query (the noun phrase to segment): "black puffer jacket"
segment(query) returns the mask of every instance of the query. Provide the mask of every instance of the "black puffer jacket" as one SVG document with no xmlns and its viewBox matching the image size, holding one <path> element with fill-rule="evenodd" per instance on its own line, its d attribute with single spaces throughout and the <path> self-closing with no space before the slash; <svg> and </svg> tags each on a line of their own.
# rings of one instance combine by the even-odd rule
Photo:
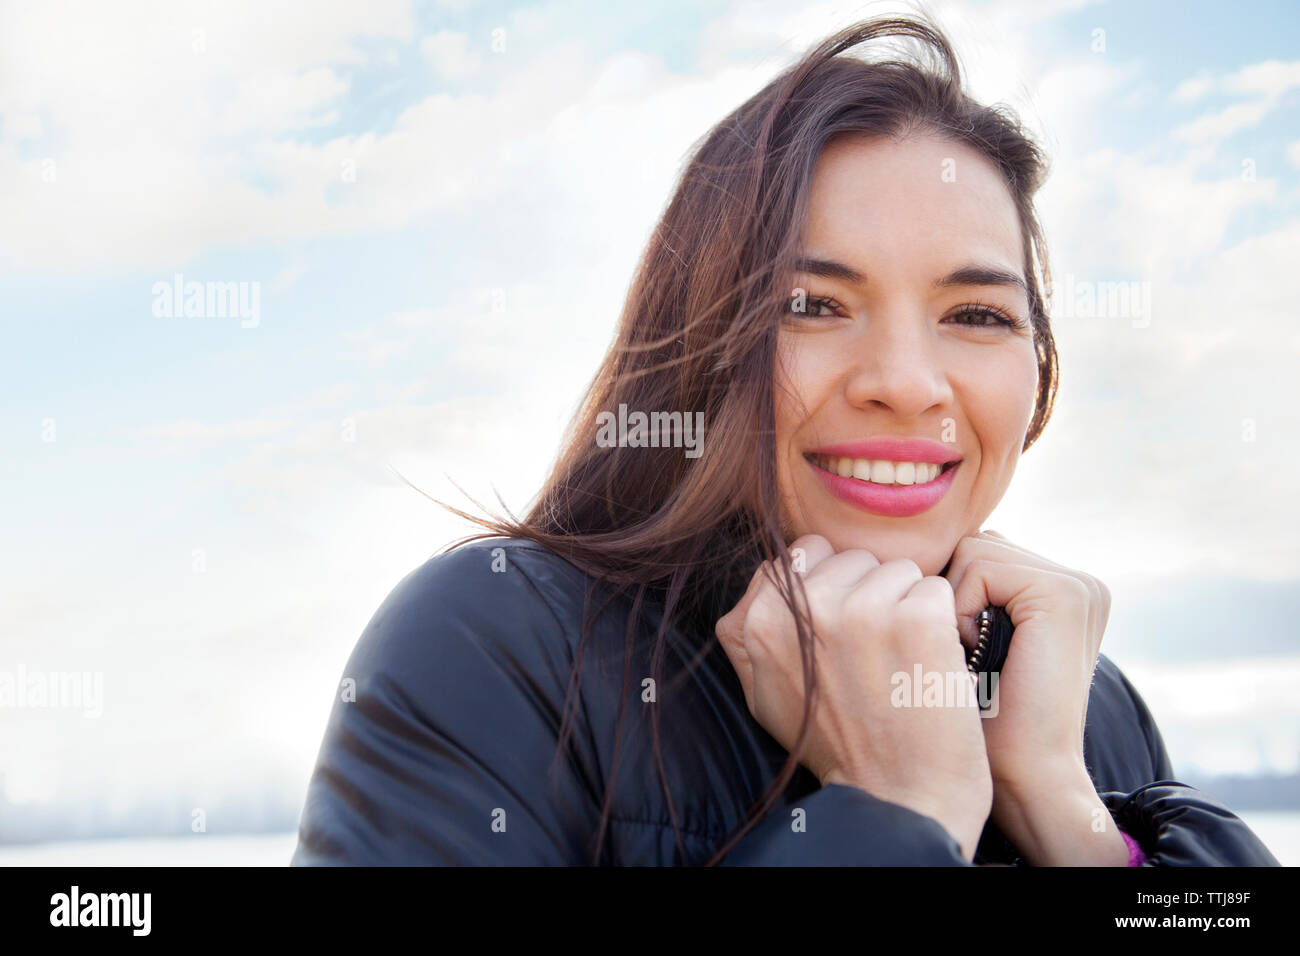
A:
<svg viewBox="0 0 1300 956">
<path fill-rule="evenodd" d="M 615 604 L 597 622 L 583 654 L 581 690 L 571 742 L 552 764 L 578 640 L 587 577 L 544 547 L 513 539 L 489 539 L 432 558 L 405 578 L 383 603 L 360 638 L 342 677 L 355 680 L 355 700 L 342 693 L 333 708 L 306 798 L 293 864 L 589 865 L 613 759 L 629 602 Z M 702 864 L 725 842 L 780 768 L 787 754 L 750 715 L 738 677 L 710 631 L 703 640 L 670 628 L 664 675 L 651 702 L 643 702 L 643 680 L 652 674 L 649 653 L 659 620 L 653 603 L 640 609 L 628 683 L 629 695 L 608 829 L 599 862 L 617 865 Z M 1176 781 L 1160 734 L 1144 703 L 1116 666 L 1103 655 L 1096 669 L 1087 716 L 1085 756 L 1094 784 L 1121 828 L 1139 840 L 1153 865 L 1277 865 L 1277 861 L 1242 821 L 1208 795 Z M 727 854 L 726 864 L 827 865 L 966 865 L 955 839 L 934 819 L 845 785 L 823 786 L 802 766 L 778 805 Z M 686 854 L 680 858 L 649 732 L 651 707 L 659 708 L 663 761 Z M 1011 863 L 1016 853 L 990 822 L 980 842 L 976 863 Z M 795 809 L 804 810 L 802 831 L 791 826 Z"/>
</svg>

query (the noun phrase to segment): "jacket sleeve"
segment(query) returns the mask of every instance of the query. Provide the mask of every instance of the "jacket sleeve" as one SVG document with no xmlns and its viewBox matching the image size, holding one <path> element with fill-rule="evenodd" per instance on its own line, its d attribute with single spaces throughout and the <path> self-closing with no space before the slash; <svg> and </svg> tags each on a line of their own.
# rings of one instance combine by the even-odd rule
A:
<svg viewBox="0 0 1300 956">
<path fill-rule="evenodd" d="M 589 783 L 594 777 L 580 722 L 573 733 L 575 757 L 567 752 L 553 762 L 571 662 L 566 637 L 549 605 L 517 565 L 494 571 L 489 549 L 466 546 L 433 558 L 407 576 L 379 607 L 350 656 L 307 790 L 292 865 L 564 865 L 588 863 L 587 835 L 593 832 L 598 808 Z"/>
<path fill-rule="evenodd" d="M 1136 717 L 1135 730 L 1141 733 L 1147 747 L 1156 779 L 1130 792 L 1108 791 L 1099 794 L 1120 828 L 1139 842 L 1150 866 L 1280 866 L 1279 862 L 1252 831 L 1224 805 L 1201 791 L 1176 780 L 1164 741 L 1153 717 L 1141 696 L 1124 675 L 1116 667 L 1115 672 L 1130 697 Z"/>
<path fill-rule="evenodd" d="M 970 865 L 961 854 L 960 843 L 937 821 L 903 806 L 879 799 L 861 788 L 842 784 L 828 784 L 787 806 L 774 808 L 728 853 L 721 866 L 959 866 Z"/>
</svg>

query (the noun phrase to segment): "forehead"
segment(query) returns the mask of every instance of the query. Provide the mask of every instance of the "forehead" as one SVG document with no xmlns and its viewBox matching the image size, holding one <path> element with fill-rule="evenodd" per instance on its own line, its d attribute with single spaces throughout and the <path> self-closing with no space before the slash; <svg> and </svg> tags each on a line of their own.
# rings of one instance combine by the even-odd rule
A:
<svg viewBox="0 0 1300 956">
<path fill-rule="evenodd" d="M 903 138 L 855 135 L 840 137 L 824 147 L 813 176 L 804 246 L 806 252 L 829 255 L 870 275 L 895 270 L 916 273 L 940 273 L 973 259 L 998 265 L 1018 273 L 1024 268 L 1020 225 L 1012 194 L 995 165 L 970 146 L 930 133 L 916 133 Z"/>
</svg>

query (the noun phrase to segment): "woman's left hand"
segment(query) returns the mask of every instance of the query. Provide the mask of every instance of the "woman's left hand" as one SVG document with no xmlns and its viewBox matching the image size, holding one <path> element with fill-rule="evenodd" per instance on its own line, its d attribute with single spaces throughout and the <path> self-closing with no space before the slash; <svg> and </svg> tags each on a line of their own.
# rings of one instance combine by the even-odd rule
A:
<svg viewBox="0 0 1300 956">
<path fill-rule="evenodd" d="M 995 532 L 987 531 L 960 540 L 945 575 L 954 590 L 958 629 L 965 644 L 972 648 L 977 637 L 976 616 L 988 605 L 1004 606 L 1016 630 L 997 684 L 997 715 L 981 720 L 994 788 L 993 821 L 1033 865 L 1126 865 L 1128 850 L 1086 769 L 1083 750 L 1084 728 L 1091 682 L 1110 609 L 1110 592 L 1102 582 L 1083 572 L 1067 568 L 1017 546 Z"/>
</svg>

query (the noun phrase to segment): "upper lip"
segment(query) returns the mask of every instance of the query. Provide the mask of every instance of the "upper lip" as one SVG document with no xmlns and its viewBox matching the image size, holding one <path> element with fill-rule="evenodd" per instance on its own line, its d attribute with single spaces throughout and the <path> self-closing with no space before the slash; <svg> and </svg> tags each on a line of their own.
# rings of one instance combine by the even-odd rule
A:
<svg viewBox="0 0 1300 956">
<path fill-rule="evenodd" d="M 960 452 L 950 446 L 922 438 L 881 437 L 867 440 L 856 440 L 825 446 L 810 450 L 808 454 L 859 459 L 933 463 L 942 464 L 959 461 L 963 458 Z"/>
</svg>

